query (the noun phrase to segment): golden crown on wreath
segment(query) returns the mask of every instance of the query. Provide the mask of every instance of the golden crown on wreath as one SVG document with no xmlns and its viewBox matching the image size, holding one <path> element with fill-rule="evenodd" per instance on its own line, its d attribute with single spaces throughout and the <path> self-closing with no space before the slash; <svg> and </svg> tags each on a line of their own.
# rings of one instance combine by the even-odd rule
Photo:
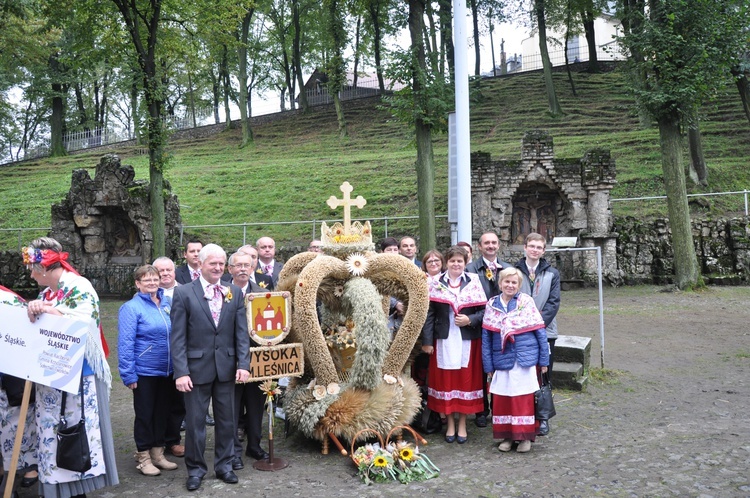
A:
<svg viewBox="0 0 750 498">
<path fill-rule="evenodd" d="M 329 228 L 324 221 L 321 225 L 321 240 L 323 244 L 341 246 L 341 245 L 354 244 L 359 245 L 372 243 L 372 229 L 368 220 L 363 224 L 358 221 L 351 223 L 347 234 L 343 224 L 337 221 Z"/>
</svg>

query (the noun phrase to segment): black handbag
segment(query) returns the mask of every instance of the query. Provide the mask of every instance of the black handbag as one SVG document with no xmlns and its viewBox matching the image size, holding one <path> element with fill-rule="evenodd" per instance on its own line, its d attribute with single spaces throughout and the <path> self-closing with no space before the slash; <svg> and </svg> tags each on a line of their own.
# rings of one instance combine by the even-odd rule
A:
<svg viewBox="0 0 750 498">
<path fill-rule="evenodd" d="M 3 374 L 2 377 L 2 387 L 5 391 L 7 396 L 9 406 L 14 407 L 21 406 L 22 402 L 26 379 L 19 378 L 11 375 Z M 32 387 L 30 394 L 29 404 L 34 403 L 35 399 L 35 389 Z"/>
<path fill-rule="evenodd" d="M 534 393 L 535 407 L 535 418 L 539 420 L 548 420 L 556 415 L 553 398 L 553 394 L 551 390 L 548 373 L 542 373 L 542 384 L 539 390 Z"/>
<path fill-rule="evenodd" d="M 59 468 L 77 472 L 84 472 L 88 470 L 92 467 L 90 451 L 85 425 L 84 406 L 84 399 L 81 400 L 81 416 L 79 421 L 74 425 L 68 426 L 64 416 L 67 393 L 63 391 L 61 404 L 60 421 L 58 425 L 57 436 L 57 446 L 56 463 Z M 81 396 L 83 399 L 82 386 L 81 381 Z"/>
</svg>

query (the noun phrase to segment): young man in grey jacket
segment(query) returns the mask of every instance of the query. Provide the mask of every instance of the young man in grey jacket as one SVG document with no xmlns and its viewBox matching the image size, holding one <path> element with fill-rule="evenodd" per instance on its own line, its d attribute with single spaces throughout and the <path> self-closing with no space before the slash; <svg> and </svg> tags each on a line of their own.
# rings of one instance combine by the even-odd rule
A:
<svg viewBox="0 0 750 498">
<path fill-rule="evenodd" d="M 560 276 L 559 271 L 551 266 L 547 260 L 543 258 L 546 248 L 546 239 L 538 233 L 531 233 L 526 237 L 524 247 L 525 257 L 518 261 L 516 266 L 525 276 L 521 285 L 521 292 L 528 294 L 534 299 L 535 303 L 543 318 L 546 328 L 549 347 L 549 355 L 548 376 L 552 372 L 554 357 L 554 345 L 558 336 L 557 332 L 556 315 L 559 309 L 560 301 Z M 540 420 L 539 435 L 547 435 L 549 431 L 548 420 Z"/>
</svg>

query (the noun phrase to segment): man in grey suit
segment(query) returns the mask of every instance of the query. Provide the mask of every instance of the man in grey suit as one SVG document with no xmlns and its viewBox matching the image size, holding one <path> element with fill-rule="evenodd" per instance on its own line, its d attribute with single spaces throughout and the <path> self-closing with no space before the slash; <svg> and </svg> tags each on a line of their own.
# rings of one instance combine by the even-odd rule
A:
<svg viewBox="0 0 750 498">
<path fill-rule="evenodd" d="M 170 315 L 172 322 L 171 345 L 175 382 L 178 391 L 185 393 L 186 414 L 185 461 L 188 472 L 186 486 L 189 491 L 198 489 L 208 469 L 204 455 L 206 442 L 205 417 L 211 400 L 216 421 L 214 467 L 217 478 L 231 484 L 237 483 L 238 479 L 232 468 L 234 456 L 233 446 L 235 434 L 234 407 L 235 382 L 246 382 L 249 377 L 249 339 L 246 315 L 242 293 L 238 287 L 221 285 L 220 280 L 226 264 L 226 254 L 222 248 L 214 244 L 208 244 L 200 250 L 201 276 L 190 283 L 176 288 Z"/>
</svg>

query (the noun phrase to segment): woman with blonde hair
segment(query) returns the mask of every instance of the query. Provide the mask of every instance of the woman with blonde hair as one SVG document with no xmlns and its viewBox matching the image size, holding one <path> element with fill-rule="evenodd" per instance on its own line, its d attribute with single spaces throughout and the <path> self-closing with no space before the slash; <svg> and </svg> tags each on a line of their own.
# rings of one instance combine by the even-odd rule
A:
<svg viewBox="0 0 750 498">
<path fill-rule="evenodd" d="M 528 452 L 538 432 L 538 423 L 535 418 L 534 394 L 539 388 L 537 368 L 543 373 L 547 371 L 549 352 L 544 322 L 532 298 L 520 292 L 523 275 L 518 268 L 510 267 L 499 272 L 499 283 L 501 294 L 493 298 L 487 303 L 482 324 L 482 360 L 485 372 L 492 375 L 489 391 L 492 395 L 493 437 L 501 440 L 498 449 L 503 452 L 510 451 L 514 442 L 518 442 L 517 452 Z"/>
</svg>

